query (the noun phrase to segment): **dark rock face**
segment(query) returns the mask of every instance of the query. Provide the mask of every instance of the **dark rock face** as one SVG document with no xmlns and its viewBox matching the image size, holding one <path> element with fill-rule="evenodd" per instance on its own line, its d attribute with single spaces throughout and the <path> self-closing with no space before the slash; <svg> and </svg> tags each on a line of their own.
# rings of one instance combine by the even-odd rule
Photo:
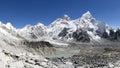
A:
<svg viewBox="0 0 120 68">
<path fill-rule="evenodd" d="M 114 41 L 120 41 L 120 29 L 119 29 L 116 31 L 115 31 L 111 29 L 109 32 L 110 32 L 108 36 L 108 33 L 106 32 L 104 32 L 102 36 L 102 38 L 103 38 Z"/>
<path fill-rule="evenodd" d="M 69 34 L 68 33 L 69 28 L 68 30 L 68 28 L 64 28 L 59 34 L 58 36 L 60 37 L 64 37 L 68 36 L 66 37 L 68 38 L 72 38 L 70 37 L 74 38 L 77 42 L 90 42 L 90 40 L 89 36 L 87 32 L 81 29 L 77 29 L 76 31 L 71 34 Z M 68 34 L 68 35 L 69 36 L 66 35 Z"/>
<path fill-rule="evenodd" d="M 34 33 L 30 33 L 32 38 L 35 39 L 37 39 L 37 37 Z"/>
<path fill-rule="evenodd" d="M 90 40 L 89 36 L 86 31 L 84 31 L 80 29 L 81 30 L 76 30 L 76 32 L 73 32 L 73 37 L 76 41 L 83 42 L 90 42 Z"/>
<path fill-rule="evenodd" d="M 115 40 L 115 32 L 112 30 L 110 30 L 109 39 L 111 40 Z"/>
<path fill-rule="evenodd" d="M 108 38 L 109 36 L 107 32 L 104 32 L 102 36 L 102 38 Z"/>
<path fill-rule="evenodd" d="M 59 34 L 58 36 L 61 37 L 65 37 L 66 36 L 68 32 L 67 33 L 68 29 L 69 28 L 64 28 Z"/>
<path fill-rule="evenodd" d="M 120 29 L 118 29 L 115 34 L 115 38 L 119 40 L 120 40 Z"/>
</svg>

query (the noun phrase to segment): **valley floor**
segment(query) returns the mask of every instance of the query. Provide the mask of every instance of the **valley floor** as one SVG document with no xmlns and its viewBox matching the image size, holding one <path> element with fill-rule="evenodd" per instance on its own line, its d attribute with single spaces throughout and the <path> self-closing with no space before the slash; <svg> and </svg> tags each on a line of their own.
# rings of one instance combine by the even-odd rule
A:
<svg viewBox="0 0 120 68">
<path fill-rule="evenodd" d="M 119 42 L 109 43 L 74 43 L 68 42 L 65 44 L 69 45 L 65 47 L 61 46 L 61 47 L 51 43 L 43 41 L 39 42 L 29 42 L 23 43 L 25 44 L 20 46 L 2 45 L 0 47 L 0 68 L 120 68 L 120 49 Z M 66 42 L 61 42 L 64 43 Z"/>
</svg>

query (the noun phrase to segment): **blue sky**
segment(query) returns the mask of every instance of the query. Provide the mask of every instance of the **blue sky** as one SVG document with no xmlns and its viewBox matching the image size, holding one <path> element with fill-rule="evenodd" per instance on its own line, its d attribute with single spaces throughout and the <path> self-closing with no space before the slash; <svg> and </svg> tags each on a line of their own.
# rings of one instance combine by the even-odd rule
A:
<svg viewBox="0 0 120 68">
<path fill-rule="evenodd" d="M 48 25 L 52 22 L 59 17 L 61 17 L 65 14 L 67 14 L 73 19 L 80 17 L 81 17 L 82 14 L 88 11 L 90 11 L 93 16 L 94 17 L 98 20 L 105 22 L 111 26 L 116 27 L 120 27 L 120 0 L 0 0 L 0 21 L 5 22 L 3 23 L 10 22 L 17 28 L 21 28 L 25 26 L 27 24 L 35 25 L 36 24 L 39 22 L 41 22 L 46 25 Z"/>
</svg>

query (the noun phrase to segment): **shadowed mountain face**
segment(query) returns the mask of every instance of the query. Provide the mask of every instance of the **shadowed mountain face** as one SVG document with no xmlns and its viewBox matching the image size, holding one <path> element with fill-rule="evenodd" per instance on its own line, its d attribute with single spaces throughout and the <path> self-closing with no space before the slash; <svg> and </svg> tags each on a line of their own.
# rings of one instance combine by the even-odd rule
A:
<svg viewBox="0 0 120 68">
<path fill-rule="evenodd" d="M 120 29 L 115 30 L 117 31 L 112 30 L 111 29 L 109 34 L 106 32 L 103 33 L 102 38 L 103 38 L 113 41 L 120 41 Z"/>
<path fill-rule="evenodd" d="M 75 32 L 69 33 L 67 28 L 64 28 L 59 34 L 58 36 L 61 37 L 68 39 L 69 38 L 73 38 L 75 41 L 80 42 L 90 42 L 90 40 L 89 36 L 87 32 L 81 29 L 77 29 Z"/>
</svg>

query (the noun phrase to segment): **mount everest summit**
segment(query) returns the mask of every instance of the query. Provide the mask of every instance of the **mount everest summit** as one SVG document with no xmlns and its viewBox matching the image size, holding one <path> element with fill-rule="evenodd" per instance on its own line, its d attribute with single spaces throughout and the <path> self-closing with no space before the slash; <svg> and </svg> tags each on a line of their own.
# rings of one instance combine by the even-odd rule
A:
<svg viewBox="0 0 120 68">
<path fill-rule="evenodd" d="M 89 11 L 85 13 L 81 16 L 82 17 L 72 20 L 68 15 L 64 15 L 63 17 L 57 19 L 50 24 L 51 25 L 46 26 L 43 24 L 42 23 L 38 23 L 38 24 L 33 26 L 31 25 L 27 25 L 23 28 L 21 29 L 17 29 L 13 27 L 11 23 L 3 24 L 4 23 L 0 22 L 0 61 L 1 66 L 0 68 L 73 68 L 81 66 L 79 65 L 80 63 L 76 66 L 72 59 L 68 59 L 71 57 L 75 55 L 81 55 L 81 51 L 82 53 L 82 57 L 89 53 L 92 54 L 95 52 L 95 55 L 100 53 L 100 56 L 101 54 L 104 55 L 101 52 L 104 51 L 104 48 L 114 47 L 112 45 L 113 43 L 115 48 L 116 47 L 119 47 L 120 35 L 120 29 L 114 29 L 106 24 L 106 23 L 99 21 L 94 18 Z M 110 63 L 105 61 L 107 64 L 104 65 L 108 66 L 106 65 L 110 66 L 111 60 Z M 84 67 L 83 60 L 81 60 L 81 65 Z M 110 43 L 106 44 L 104 44 L 108 42 L 113 42 L 112 44 Z M 111 51 L 111 49 L 107 49 L 109 50 Z M 87 63 L 87 61 L 84 62 L 85 63 Z M 59 59 L 55 59 L 58 58 L 59 56 Z M 100 49 L 98 49 L 99 46 Z M 113 52 L 114 50 L 114 49 L 112 50 Z M 117 60 L 116 63 L 118 63 Z M 118 49 L 117 52 L 119 51 Z M 61 58 L 62 56 L 62 60 Z"/>
</svg>

